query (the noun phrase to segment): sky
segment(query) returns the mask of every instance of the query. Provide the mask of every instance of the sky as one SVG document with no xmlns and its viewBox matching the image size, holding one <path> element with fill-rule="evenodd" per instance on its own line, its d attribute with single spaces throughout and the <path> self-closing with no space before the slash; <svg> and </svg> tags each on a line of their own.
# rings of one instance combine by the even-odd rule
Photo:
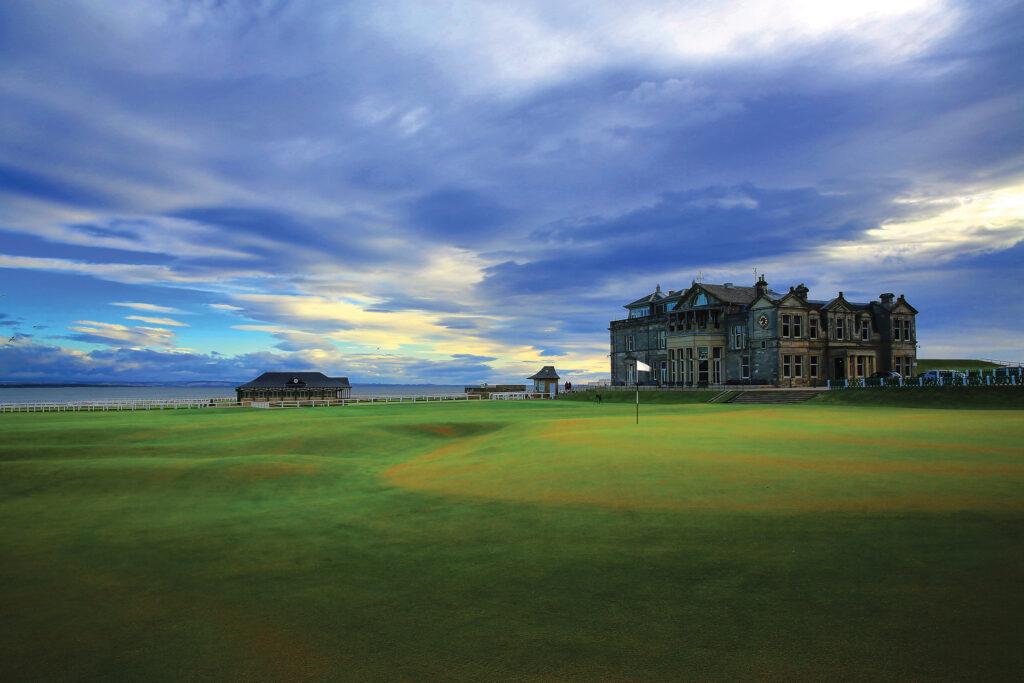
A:
<svg viewBox="0 0 1024 683">
<path fill-rule="evenodd" d="M 0 5 L 0 381 L 244 381 L 269 370 L 318 370 L 360 383 L 520 382 L 546 364 L 575 381 L 609 377 L 609 321 L 625 317 L 624 305 L 656 289 L 685 289 L 696 279 L 752 285 L 755 267 L 776 292 L 806 282 L 812 298 L 869 301 L 886 291 L 904 295 L 918 311 L 919 357 L 1024 360 L 1024 2 L 750 0 L 739 2 L 482 2 L 405 0 L 280 2 L 14 0 Z"/>
</svg>

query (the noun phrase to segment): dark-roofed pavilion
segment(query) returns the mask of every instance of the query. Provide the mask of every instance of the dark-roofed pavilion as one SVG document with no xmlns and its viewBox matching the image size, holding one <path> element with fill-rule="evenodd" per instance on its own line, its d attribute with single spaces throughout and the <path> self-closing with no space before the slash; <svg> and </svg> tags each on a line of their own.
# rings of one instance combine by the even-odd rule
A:
<svg viewBox="0 0 1024 683">
<path fill-rule="evenodd" d="M 328 377 L 320 372 L 265 372 L 255 379 L 236 388 L 238 402 L 246 401 L 325 399 L 349 398 L 351 392 L 351 386 L 347 377 Z"/>
</svg>

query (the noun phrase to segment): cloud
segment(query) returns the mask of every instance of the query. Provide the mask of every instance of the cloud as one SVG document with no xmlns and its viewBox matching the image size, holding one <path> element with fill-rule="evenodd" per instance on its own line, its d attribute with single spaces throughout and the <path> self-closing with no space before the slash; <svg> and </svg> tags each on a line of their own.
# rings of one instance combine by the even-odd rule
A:
<svg viewBox="0 0 1024 683">
<path fill-rule="evenodd" d="M 77 341 L 118 346 L 143 347 L 173 347 L 175 335 L 173 331 L 165 328 L 144 326 L 130 327 L 118 324 L 81 320 L 68 328 L 80 334 L 70 337 Z"/>
<path fill-rule="evenodd" d="M 614 4 L 520 2 L 506 7 L 460 2 L 432 5 L 401 0 L 340 8 L 329 4 L 150 4 L 126 12 L 98 3 L 41 1 L 0 7 L 1 104 L 6 118 L 0 134 L 0 289 L 6 318 L 79 328 L 76 347 L 163 344 L 158 332 L 76 323 L 99 301 L 130 305 L 132 320 L 162 329 L 189 310 L 188 343 L 238 356 L 261 347 L 271 362 L 336 363 L 342 359 L 414 374 L 414 358 L 430 361 L 422 373 L 460 372 L 450 354 L 514 377 L 560 352 L 559 363 L 597 373 L 607 368 L 607 321 L 622 315 L 621 305 L 653 289 L 685 286 L 699 271 L 742 283 L 754 267 L 826 290 L 895 281 L 923 304 L 942 307 L 931 291 L 953 297 L 963 277 L 978 278 L 987 262 L 1004 289 L 1017 282 L 1024 128 L 1019 112 L 1024 21 L 1017 5 L 910 1 L 835 4 L 803 0 L 670 4 L 640 1 Z M 238 313 L 238 330 L 220 312 Z M 998 316 L 996 303 L 973 305 Z"/>
<path fill-rule="evenodd" d="M 112 302 L 111 305 L 127 307 L 143 311 L 162 313 L 168 313 L 185 314 L 188 312 L 176 308 L 141 302 Z"/>
<path fill-rule="evenodd" d="M 168 318 L 155 318 L 140 316 L 126 316 L 126 319 L 131 320 L 137 320 L 157 325 L 166 325 L 178 327 L 188 327 L 188 324 Z"/>
</svg>

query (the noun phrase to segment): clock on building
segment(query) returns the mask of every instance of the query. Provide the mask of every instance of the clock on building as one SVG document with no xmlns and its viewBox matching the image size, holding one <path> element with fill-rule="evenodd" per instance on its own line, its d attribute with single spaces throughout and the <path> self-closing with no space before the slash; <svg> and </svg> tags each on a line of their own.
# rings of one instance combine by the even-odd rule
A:
<svg viewBox="0 0 1024 683">
<path fill-rule="evenodd" d="M 759 325 L 763 328 L 767 328 L 769 322 L 768 315 L 762 314 L 758 320 Z"/>
</svg>

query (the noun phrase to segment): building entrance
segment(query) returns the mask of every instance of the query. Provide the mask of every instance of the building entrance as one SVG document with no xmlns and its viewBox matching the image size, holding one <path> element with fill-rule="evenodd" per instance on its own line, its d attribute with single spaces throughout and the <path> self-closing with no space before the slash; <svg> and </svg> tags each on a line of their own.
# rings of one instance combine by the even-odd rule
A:
<svg viewBox="0 0 1024 683">
<path fill-rule="evenodd" d="M 847 378 L 846 374 L 845 361 L 845 357 L 834 357 L 834 369 L 832 377 L 834 379 L 841 380 Z"/>
</svg>

